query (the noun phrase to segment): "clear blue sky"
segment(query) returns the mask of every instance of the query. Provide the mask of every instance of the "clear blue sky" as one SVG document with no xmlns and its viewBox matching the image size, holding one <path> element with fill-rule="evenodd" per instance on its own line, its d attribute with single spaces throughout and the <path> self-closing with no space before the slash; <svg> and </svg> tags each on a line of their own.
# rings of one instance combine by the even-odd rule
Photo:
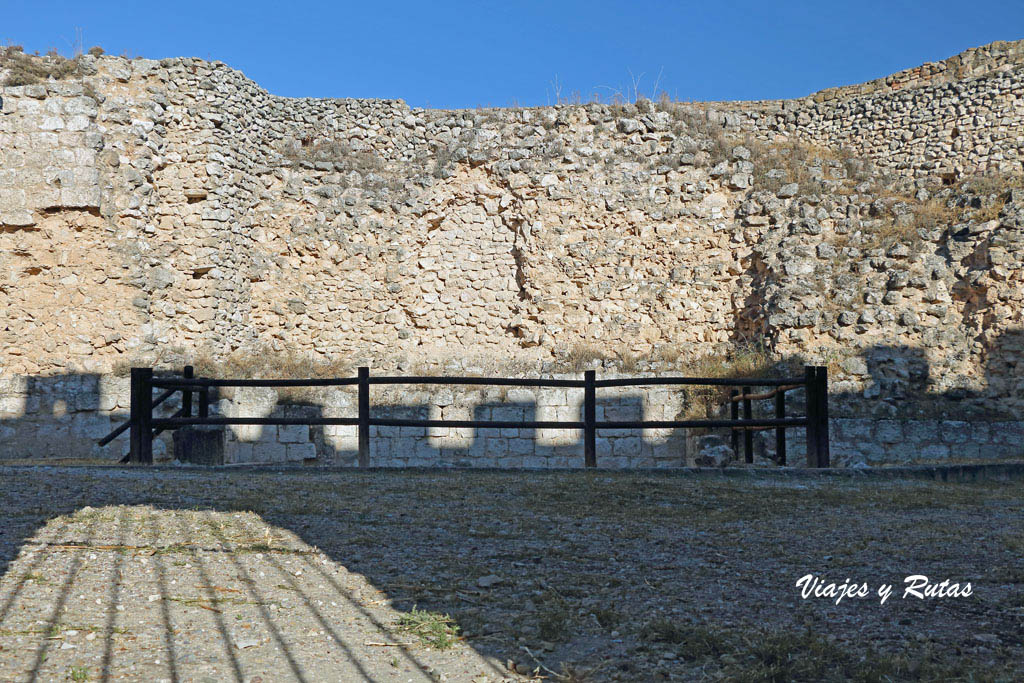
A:
<svg viewBox="0 0 1024 683">
<path fill-rule="evenodd" d="M 853 0 L 833 1 L 707 0 L 696 2 L 577 0 L 518 2 L 407 0 L 356 2 L 137 0 L 131 2 L 23 0 L 0 0 L 0 41 L 22 44 L 29 50 L 69 52 L 80 27 L 85 46 L 100 45 L 109 53 L 156 58 L 185 55 L 225 61 L 275 94 L 291 96 L 403 98 L 412 106 L 462 107 L 548 104 L 554 100 L 556 79 L 562 96 L 632 90 L 631 75 L 640 77 L 640 92 L 649 94 L 660 72 L 659 89 L 683 100 L 763 99 L 802 96 L 823 88 L 868 80 L 993 41 L 1024 38 L 1024 0 Z"/>
</svg>

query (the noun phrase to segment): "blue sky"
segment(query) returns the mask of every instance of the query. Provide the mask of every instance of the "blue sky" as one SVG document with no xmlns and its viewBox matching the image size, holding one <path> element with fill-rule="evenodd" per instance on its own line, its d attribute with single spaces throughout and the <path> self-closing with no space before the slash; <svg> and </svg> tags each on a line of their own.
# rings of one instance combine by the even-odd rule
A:
<svg viewBox="0 0 1024 683">
<path fill-rule="evenodd" d="M 29 50 L 70 52 L 79 27 L 85 46 L 100 45 L 109 53 L 156 58 L 185 55 L 225 61 L 275 94 L 290 96 L 403 98 L 412 106 L 453 107 L 544 105 L 578 92 L 583 99 L 633 91 L 633 79 L 639 79 L 639 92 L 649 95 L 655 86 L 682 100 L 720 100 L 798 97 L 823 88 L 868 80 L 993 41 L 1024 38 L 1024 0 L 828 1 L 707 0 L 700 2 L 575 0 L 532 2 L 377 1 L 352 3 L 251 0 L 244 2 L 177 0 L 171 2 L 80 0 L 74 2 L 0 0 L 0 42 L 22 44 Z"/>
</svg>

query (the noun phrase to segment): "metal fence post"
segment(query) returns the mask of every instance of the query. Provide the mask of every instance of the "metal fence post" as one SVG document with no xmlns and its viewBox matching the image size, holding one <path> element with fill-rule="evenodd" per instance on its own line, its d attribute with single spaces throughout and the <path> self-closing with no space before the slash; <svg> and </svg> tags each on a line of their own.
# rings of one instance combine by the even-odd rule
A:
<svg viewBox="0 0 1024 683">
<path fill-rule="evenodd" d="M 358 466 L 364 468 L 369 466 L 369 367 L 358 367 Z"/>
<path fill-rule="evenodd" d="M 786 440 L 785 427 L 778 427 L 776 430 L 776 460 L 777 464 L 782 466 L 786 465 Z M 785 419 L 785 392 L 782 387 L 778 387 L 775 396 L 775 417 L 781 419 Z"/>
<path fill-rule="evenodd" d="M 817 409 L 818 423 L 817 436 L 818 444 L 817 451 L 818 467 L 825 468 L 830 467 L 829 428 L 828 403 L 828 389 L 827 366 L 817 366 L 815 375 L 817 384 L 818 411 Z"/>
<path fill-rule="evenodd" d="M 183 417 L 192 417 L 193 389 L 190 387 L 182 390 L 182 404 L 181 413 Z M 194 379 L 194 368 L 190 365 L 185 365 L 183 371 L 183 377 L 186 379 Z"/>
<path fill-rule="evenodd" d="M 743 429 L 745 462 L 748 464 L 753 464 L 753 431 L 747 427 Z M 752 389 L 747 385 L 742 388 L 744 397 L 743 400 L 743 418 L 748 421 L 752 419 L 752 401 L 749 397 L 752 393 Z"/>
<path fill-rule="evenodd" d="M 596 389 L 595 385 L 596 377 L 595 371 L 589 370 L 584 372 L 584 445 L 585 467 L 596 467 Z"/>
<path fill-rule="evenodd" d="M 807 467 L 812 468 L 818 467 L 820 442 L 818 435 L 820 424 L 819 416 L 820 404 L 818 393 L 819 384 L 817 380 L 816 368 L 812 366 L 805 366 L 804 378 L 807 422 L 806 431 L 806 457 Z"/>
<path fill-rule="evenodd" d="M 130 447 L 129 460 L 133 463 L 152 464 L 152 382 L 153 372 L 152 368 L 132 368 L 130 375 Z"/>
</svg>

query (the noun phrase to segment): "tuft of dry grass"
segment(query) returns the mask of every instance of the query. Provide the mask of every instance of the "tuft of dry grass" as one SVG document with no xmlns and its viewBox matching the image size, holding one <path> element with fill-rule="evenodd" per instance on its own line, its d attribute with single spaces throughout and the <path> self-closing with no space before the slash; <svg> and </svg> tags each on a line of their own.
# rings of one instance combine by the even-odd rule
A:
<svg viewBox="0 0 1024 683">
<path fill-rule="evenodd" d="M 320 378 L 343 377 L 351 375 L 354 370 L 347 359 L 335 358 L 330 359 L 288 351 L 278 352 L 267 346 L 260 346 L 245 350 L 238 350 L 220 359 L 206 353 L 197 354 L 192 360 L 197 375 L 214 378 Z"/>
<path fill-rule="evenodd" d="M 0 49 L 0 71 L 8 72 L 1 85 L 8 86 L 30 85 L 44 82 L 50 79 L 59 80 L 76 77 L 80 74 L 78 59 L 68 59 L 58 54 L 55 49 L 44 55 L 27 55 L 19 44 Z"/>
<path fill-rule="evenodd" d="M 266 345 L 249 349 L 240 349 L 220 359 L 206 353 L 197 354 L 193 359 L 196 375 L 201 377 L 243 379 L 254 378 L 275 379 L 338 378 L 354 376 L 354 369 L 346 358 L 325 358 L 287 351 L 279 353 Z M 277 389 L 279 401 L 283 403 L 299 404 L 317 401 L 323 389 L 315 387 L 286 387 Z"/>
<path fill-rule="evenodd" d="M 852 156 L 848 151 L 835 149 L 791 139 L 780 140 L 768 143 L 748 138 L 743 143 L 751 152 L 751 159 L 754 164 L 753 185 L 755 189 L 776 193 L 786 184 L 797 183 L 801 194 L 820 194 L 827 191 L 826 182 L 831 181 L 839 185 L 851 179 Z"/>
<path fill-rule="evenodd" d="M 683 349 L 673 346 L 661 347 L 657 352 L 657 359 L 662 365 L 673 368 L 688 377 L 716 378 L 757 378 L 780 376 L 792 370 L 791 363 L 780 361 L 761 343 L 741 343 L 723 351 L 694 357 Z M 711 416 L 713 411 L 728 402 L 728 387 L 706 386 L 688 386 L 683 388 L 686 419 L 698 419 Z"/>
<path fill-rule="evenodd" d="M 326 358 L 289 351 L 279 352 L 268 346 L 262 345 L 246 349 L 240 349 L 226 355 L 219 355 L 206 350 L 191 353 L 176 347 L 168 347 L 152 356 L 121 360 L 114 364 L 111 372 L 116 376 L 127 376 L 131 367 L 152 367 L 157 374 L 181 374 L 184 365 L 193 365 L 197 377 L 220 379 L 282 379 L 337 378 L 354 376 L 355 372 L 348 358 Z M 322 389 L 315 387 L 287 387 L 277 389 L 279 402 L 297 404 L 319 401 Z M 221 389 L 226 397 L 231 394 L 231 389 Z"/>
<path fill-rule="evenodd" d="M 1010 190 L 1024 187 L 1024 175 L 1003 173 L 980 173 L 966 176 L 950 187 L 942 189 L 928 199 L 918 200 L 906 193 L 877 190 L 883 201 L 879 224 L 867 234 L 866 248 L 887 248 L 897 241 L 915 246 L 922 241 L 920 233 L 947 228 L 961 222 L 982 223 L 999 218 L 1008 200 Z M 909 205 L 909 217 L 899 215 L 899 210 L 905 211 Z"/>
<path fill-rule="evenodd" d="M 564 356 L 556 360 L 555 367 L 562 372 L 582 372 L 590 368 L 594 362 L 601 362 L 613 358 L 606 350 L 595 345 L 581 343 L 573 345 Z"/>
<path fill-rule="evenodd" d="M 975 174 L 961 181 L 960 186 L 961 191 L 973 195 L 978 198 L 981 207 L 973 207 L 970 211 L 970 219 L 978 222 L 985 222 L 996 219 L 1000 216 L 1007 202 L 1010 189 L 1024 189 L 1024 175 L 1017 173 L 1008 173 L 996 172 L 992 173 Z"/>
<path fill-rule="evenodd" d="M 781 369 L 766 348 L 760 344 L 746 344 L 735 347 L 725 353 L 705 355 L 686 365 L 686 372 L 688 376 L 711 378 L 753 378 L 769 376 Z M 684 387 L 686 418 L 702 418 L 711 415 L 714 410 L 726 403 L 729 393 L 728 387 L 704 386 Z"/>
</svg>

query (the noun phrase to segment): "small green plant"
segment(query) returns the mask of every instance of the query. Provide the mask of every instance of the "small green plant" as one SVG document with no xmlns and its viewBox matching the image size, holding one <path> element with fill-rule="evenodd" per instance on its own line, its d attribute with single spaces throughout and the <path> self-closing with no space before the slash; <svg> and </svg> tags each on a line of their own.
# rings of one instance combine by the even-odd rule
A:
<svg viewBox="0 0 1024 683">
<path fill-rule="evenodd" d="M 69 676 L 72 681 L 81 682 L 87 681 L 89 677 L 89 671 L 87 667 L 83 666 L 72 666 L 69 671 Z"/>
<path fill-rule="evenodd" d="M 538 630 L 540 637 L 544 640 L 552 642 L 564 642 L 570 639 L 572 620 L 571 616 L 566 608 L 559 606 L 546 609 L 540 613 L 538 623 Z"/>
<path fill-rule="evenodd" d="M 642 639 L 652 642 L 666 643 L 680 646 L 680 654 L 687 660 L 696 660 L 710 656 L 717 656 L 729 651 L 731 647 L 728 636 L 724 632 L 701 625 L 684 624 L 670 618 L 657 618 L 645 624 L 640 633 Z"/>
<path fill-rule="evenodd" d="M 601 627 L 609 630 L 613 628 L 621 622 L 623 617 L 619 611 L 613 608 L 598 608 L 593 611 L 594 616 L 598 623 Z"/>
<path fill-rule="evenodd" d="M 458 639 L 460 628 L 449 615 L 422 610 L 418 610 L 415 605 L 410 613 L 402 615 L 395 624 L 398 630 L 416 636 L 422 645 L 443 651 L 453 646 Z"/>
</svg>

